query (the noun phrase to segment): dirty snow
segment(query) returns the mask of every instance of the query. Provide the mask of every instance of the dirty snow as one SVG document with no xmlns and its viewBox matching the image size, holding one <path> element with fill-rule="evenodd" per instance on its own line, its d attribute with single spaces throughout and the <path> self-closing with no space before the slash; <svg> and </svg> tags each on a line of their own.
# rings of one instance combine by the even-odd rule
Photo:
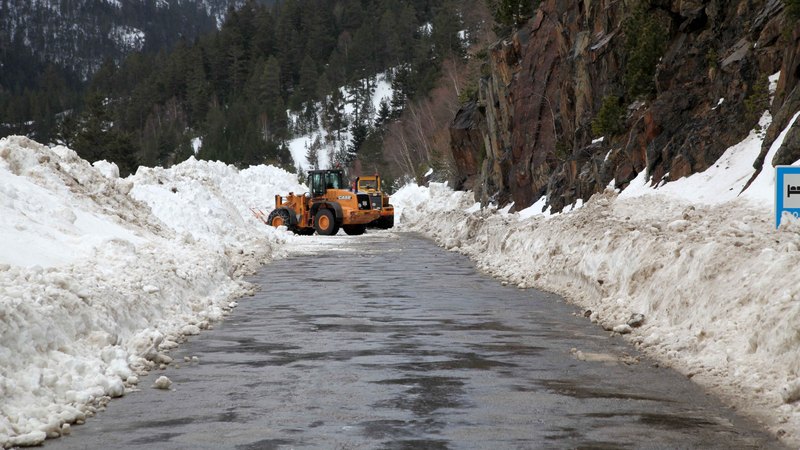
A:
<svg viewBox="0 0 800 450">
<path fill-rule="evenodd" d="M 37 444 L 47 437 L 70 432 L 69 423 L 81 422 L 113 398 L 135 387 L 141 374 L 171 360 L 164 352 L 225 316 L 235 304 L 234 299 L 252 291 L 240 277 L 283 252 L 281 243 L 294 239 L 284 231 L 262 225 L 249 209 L 271 210 L 275 193 L 301 189 L 294 175 L 273 167 L 260 166 L 240 171 L 231 166 L 191 159 L 168 170 L 143 168 L 130 178 L 120 179 L 115 165 L 102 161 L 90 164 L 65 147 L 45 147 L 21 136 L 0 139 L 0 394 L 0 447 Z"/>
<path fill-rule="evenodd" d="M 752 164 L 760 150 L 763 134 L 754 131 L 743 142 L 730 148 L 716 164 L 704 172 L 653 189 L 644 173 L 620 194 L 610 188 L 561 214 L 542 213 L 543 200 L 517 214 L 505 214 L 495 207 L 476 209 L 472 193 L 454 192 L 443 184 L 405 187 L 392 196 L 402 229 L 422 232 L 449 249 L 469 255 L 483 271 L 522 288 L 537 288 L 558 293 L 589 312 L 591 319 L 610 331 L 620 332 L 648 354 L 682 372 L 738 408 L 764 421 L 769 428 L 796 448 L 800 443 L 800 291 L 796 276 L 800 261 L 800 222 L 784 223 L 779 231 L 773 226 L 774 168 L 765 169 L 745 192 L 738 195 L 754 171 Z M 625 324 L 633 314 L 645 315 L 640 327 L 632 328 Z M 765 160 L 771 161 L 786 133 L 784 129 Z M 761 124 L 767 126 L 771 118 L 766 113 Z"/>
</svg>

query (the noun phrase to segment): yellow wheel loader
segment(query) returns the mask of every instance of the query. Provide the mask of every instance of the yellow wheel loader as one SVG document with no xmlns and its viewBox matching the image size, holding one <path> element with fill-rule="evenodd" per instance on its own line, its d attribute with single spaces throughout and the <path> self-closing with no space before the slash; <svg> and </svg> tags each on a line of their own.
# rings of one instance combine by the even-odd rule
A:
<svg viewBox="0 0 800 450">
<path fill-rule="evenodd" d="M 374 227 L 384 229 L 392 228 L 394 224 L 394 207 L 389 203 L 390 197 L 382 191 L 381 180 L 380 176 L 376 174 L 372 176 L 361 176 L 356 179 L 356 192 L 369 194 L 370 201 L 372 208 L 380 211 L 380 217 L 367 226 Z"/>
<path fill-rule="evenodd" d="M 347 189 L 342 170 L 314 170 L 309 172 L 307 182 L 311 192 L 303 194 L 290 193 L 286 196 L 275 195 L 275 209 L 268 215 L 266 223 L 274 227 L 285 226 L 296 234 L 310 235 L 316 232 L 321 235 L 335 235 L 341 227 L 348 235 L 359 235 L 365 233 L 366 225 L 380 218 L 380 211 L 373 209 L 368 194 L 353 192 Z"/>
</svg>

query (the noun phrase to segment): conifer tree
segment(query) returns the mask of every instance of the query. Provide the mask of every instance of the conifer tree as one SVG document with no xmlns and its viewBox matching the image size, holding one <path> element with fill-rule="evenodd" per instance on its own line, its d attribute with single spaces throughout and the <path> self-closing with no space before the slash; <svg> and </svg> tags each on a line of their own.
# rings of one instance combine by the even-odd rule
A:
<svg viewBox="0 0 800 450">
<path fill-rule="evenodd" d="M 129 135 L 113 129 L 108 110 L 104 102 L 104 97 L 98 93 L 89 93 L 86 102 L 87 107 L 78 120 L 77 131 L 72 139 L 73 149 L 83 158 L 91 162 L 104 159 L 117 164 L 121 175 L 125 176 L 135 170 L 136 161 L 133 155 L 134 149 Z"/>
<path fill-rule="evenodd" d="M 250 56 L 247 44 L 247 37 L 243 34 L 244 30 L 238 27 L 239 21 L 235 19 L 238 15 L 226 22 L 222 35 L 225 55 L 228 68 L 228 76 L 231 92 L 234 96 L 241 92 L 248 77 L 250 60 Z"/>
<path fill-rule="evenodd" d="M 359 122 L 355 122 L 351 127 L 351 142 L 349 148 L 350 155 L 357 156 L 362 145 L 368 135 L 370 130 L 368 126 Z"/>
<path fill-rule="evenodd" d="M 391 109 L 389 101 L 385 98 L 380 101 L 379 108 L 377 112 L 377 116 L 374 125 L 376 128 L 380 128 L 390 120 L 391 114 Z"/>
<path fill-rule="evenodd" d="M 444 59 L 452 56 L 461 57 L 465 52 L 463 45 L 459 37 L 459 33 L 464 27 L 458 15 L 452 13 L 454 8 L 450 1 L 446 1 L 444 5 L 440 6 L 434 18 L 432 28 L 431 39 L 437 60 L 441 63 Z"/>
<path fill-rule="evenodd" d="M 538 2 L 531 0 L 487 0 L 492 11 L 496 22 L 498 25 L 497 34 L 502 35 L 507 34 L 512 29 L 518 27 L 527 21 L 531 16 Z"/>
<path fill-rule="evenodd" d="M 327 6 L 327 2 L 323 2 L 322 6 L 317 8 L 310 14 L 304 16 L 309 18 L 307 26 L 308 32 L 308 36 L 307 40 L 311 44 L 306 47 L 308 55 L 314 61 L 326 61 L 336 44 L 336 37 L 334 33 L 334 19 L 331 12 Z"/>
<path fill-rule="evenodd" d="M 306 54 L 301 65 L 299 83 L 293 95 L 292 105 L 293 109 L 300 109 L 302 103 L 315 98 L 317 87 L 318 72 L 316 64 L 309 54 Z"/>
<path fill-rule="evenodd" d="M 306 154 L 305 156 L 309 166 L 308 166 L 310 170 L 319 170 L 319 152 L 321 148 L 321 144 L 318 135 L 310 144 L 306 143 Z"/>
<path fill-rule="evenodd" d="M 364 13 L 361 2 L 358 0 L 345 0 L 339 16 L 338 24 L 340 29 L 349 30 L 355 30 L 361 27 L 364 20 Z"/>
<path fill-rule="evenodd" d="M 344 114 L 344 100 L 339 89 L 333 89 L 330 100 L 327 104 L 327 108 L 324 112 L 326 118 L 325 122 L 328 124 L 329 128 L 327 131 L 334 134 L 336 139 L 341 139 L 341 131 L 346 128 L 347 124 Z"/>
<path fill-rule="evenodd" d="M 254 57 L 267 57 L 275 54 L 276 39 L 275 36 L 275 21 L 274 17 L 268 8 L 263 7 L 258 9 L 254 23 L 255 31 L 252 41 L 252 45 Z"/>
<path fill-rule="evenodd" d="M 195 123 L 200 123 L 207 115 L 210 102 L 211 91 L 211 87 L 206 74 L 202 56 L 202 52 L 199 48 L 190 52 L 186 76 L 187 83 L 186 94 L 187 108 L 189 112 L 191 121 Z"/>
</svg>

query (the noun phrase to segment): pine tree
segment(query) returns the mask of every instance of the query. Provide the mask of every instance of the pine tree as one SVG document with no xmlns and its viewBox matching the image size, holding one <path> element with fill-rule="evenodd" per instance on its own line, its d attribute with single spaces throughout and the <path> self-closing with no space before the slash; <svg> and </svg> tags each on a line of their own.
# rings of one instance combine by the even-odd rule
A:
<svg viewBox="0 0 800 450">
<path fill-rule="evenodd" d="M 207 115 L 204 127 L 206 131 L 203 138 L 203 145 L 199 153 L 199 158 L 209 160 L 216 160 L 229 161 L 228 154 L 229 153 L 226 129 L 226 118 L 222 110 L 217 105 L 212 105 Z"/>
<path fill-rule="evenodd" d="M 292 99 L 291 106 L 293 110 L 300 110 L 302 104 L 316 97 L 317 83 L 318 73 L 316 64 L 309 54 L 305 54 L 300 71 L 300 79 L 297 88 L 293 94 Z"/>
<path fill-rule="evenodd" d="M 231 92 L 234 96 L 241 92 L 244 87 L 246 81 L 249 77 L 250 55 L 248 44 L 248 39 L 251 37 L 245 34 L 246 30 L 244 26 L 245 21 L 240 20 L 241 15 L 238 13 L 234 13 L 227 20 L 221 32 L 221 37 L 228 69 L 228 79 Z"/>
<path fill-rule="evenodd" d="M 125 176 L 135 170 L 137 164 L 133 155 L 134 151 L 130 136 L 122 132 L 112 129 L 110 116 L 106 107 L 104 97 L 97 93 L 90 93 L 86 101 L 86 109 L 78 120 L 77 132 L 72 139 L 73 148 L 82 158 L 92 162 L 104 159 L 117 164 L 121 175 Z"/>
<path fill-rule="evenodd" d="M 389 101 L 385 98 L 380 101 L 379 107 L 374 125 L 376 128 L 380 128 L 388 122 L 391 117 L 391 110 Z"/>
<path fill-rule="evenodd" d="M 452 12 L 455 9 L 451 2 L 447 1 L 439 9 L 434 18 L 432 30 L 431 38 L 435 51 L 436 58 L 440 61 L 452 56 L 461 58 L 465 54 L 465 50 L 459 37 L 459 33 L 464 27 L 460 17 Z M 526 4 L 530 4 L 529 0 Z"/>
<path fill-rule="evenodd" d="M 346 57 L 337 49 L 332 52 L 325 69 L 325 76 L 329 81 L 331 86 L 334 87 L 343 86 L 347 79 L 345 68 L 346 64 Z"/>
<path fill-rule="evenodd" d="M 339 144 L 334 154 L 333 161 L 333 167 L 346 167 L 355 159 L 356 155 L 353 153 L 351 151 L 346 144 L 342 140 Z"/>
<path fill-rule="evenodd" d="M 335 135 L 336 139 L 341 139 L 341 131 L 347 127 L 347 122 L 344 113 L 344 100 L 339 89 L 334 89 L 332 93 L 326 109 L 324 113 L 326 119 L 325 121 L 329 127 L 326 131 Z"/>
<path fill-rule="evenodd" d="M 362 145 L 370 131 L 369 127 L 362 123 L 356 122 L 351 127 L 351 142 L 348 150 L 353 157 L 357 156 Z"/>
<path fill-rule="evenodd" d="M 518 27 L 525 23 L 532 15 L 533 11 L 538 4 L 538 1 L 528 0 L 487 0 L 494 16 L 495 21 L 498 25 L 497 34 L 502 35 L 508 34 L 511 29 Z"/>
<path fill-rule="evenodd" d="M 306 154 L 305 156 L 308 163 L 309 169 L 314 170 L 319 170 L 319 152 L 322 146 L 318 135 L 310 144 L 306 144 Z"/>
<path fill-rule="evenodd" d="M 625 51 L 627 58 L 624 67 L 623 77 L 629 100 L 647 96 L 654 92 L 655 86 L 654 78 L 658 62 L 663 55 L 668 37 L 668 25 L 662 22 L 658 16 L 653 14 L 649 9 L 649 2 L 640 2 L 633 13 L 623 24 L 623 30 L 625 34 Z"/>
<path fill-rule="evenodd" d="M 275 51 L 275 20 L 269 9 L 261 7 L 258 11 L 255 20 L 255 33 L 252 42 L 254 57 L 266 57 L 274 55 Z"/>
<path fill-rule="evenodd" d="M 391 117 L 395 118 L 399 117 L 405 107 L 406 101 L 409 96 L 409 93 L 413 93 L 407 78 L 410 78 L 409 69 L 405 67 L 401 67 L 397 69 L 391 83 L 392 90 L 391 107 Z"/>
<path fill-rule="evenodd" d="M 59 123 L 57 129 L 55 143 L 74 149 L 74 140 L 77 136 L 78 124 L 78 120 L 75 114 L 71 113 L 66 113 Z"/>
<path fill-rule="evenodd" d="M 202 51 L 199 47 L 189 52 L 187 72 L 186 77 L 187 81 L 186 94 L 186 100 L 191 121 L 197 123 L 201 122 L 207 115 L 210 102 L 211 86 L 207 78 L 204 64 Z"/>
<path fill-rule="evenodd" d="M 322 4 L 311 13 L 304 16 L 309 18 L 307 26 L 308 34 L 308 42 L 313 44 L 307 46 L 307 52 L 313 61 L 326 61 L 336 44 L 336 37 L 334 33 L 334 19 L 330 11 L 327 6 L 327 1 Z"/>
<path fill-rule="evenodd" d="M 345 0 L 344 5 L 339 15 L 338 25 L 340 29 L 347 30 L 354 30 L 360 28 L 364 20 L 364 14 L 360 0 Z"/>
<path fill-rule="evenodd" d="M 387 9 L 381 17 L 378 28 L 380 28 L 383 39 L 380 43 L 380 47 L 378 51 L 379 59 L 386 65 L 394 65 L 401 59 L 403 44 L 398 30 L 397 19 L 395 15 L 392 11 Z"/>
<path fill-rule="evenodd" d="M 376 28 L 372 26 L 363 26 L 356 31 L 353 38 L 350 56 L 346 62 L 346 69 L 349 75 L 348 80 L 353 81 L 368 77 L 369 75 L 377 72 L 379 66 L 377 61 L 378 45 L 379 39 L 376 33 Z"/>
</svg>

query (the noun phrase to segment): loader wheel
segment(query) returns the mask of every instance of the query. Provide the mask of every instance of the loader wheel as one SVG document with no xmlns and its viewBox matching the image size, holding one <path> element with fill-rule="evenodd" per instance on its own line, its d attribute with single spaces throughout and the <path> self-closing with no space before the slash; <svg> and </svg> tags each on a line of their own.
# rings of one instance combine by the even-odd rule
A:
<svg viewBox="0 0 800 450">
<path fill-rule="evenodd" d="M 347 235 L 363 235 L 366 229 L 366 225 L 345 225 L 344 224 L 343 229 Z"/>
<path fill-rule="evenodd" d="M 290 214 L 286 209 L 274 209 L 269 215 L 267 219 L 267 223 L 273 227 L 286 226 L 290 231 L 294 231 L 291 225 Z"/>
<path fill-rule="evenodd" d="M 335 235 L 338 231 L 339 228 L 335 221 L 334 213 L 328 209 L 322 209 L 317 212 L 314 221 L 314 227 L 317 233 L 321 235 Z"/>
<path fill-rule="evenodd" d="M 378 228 L 384 229 L 388 229 L 393 228 L 394 224 L 394 216 L 386 216 L 379 219 L 378 220 Z"/>
</svg>

